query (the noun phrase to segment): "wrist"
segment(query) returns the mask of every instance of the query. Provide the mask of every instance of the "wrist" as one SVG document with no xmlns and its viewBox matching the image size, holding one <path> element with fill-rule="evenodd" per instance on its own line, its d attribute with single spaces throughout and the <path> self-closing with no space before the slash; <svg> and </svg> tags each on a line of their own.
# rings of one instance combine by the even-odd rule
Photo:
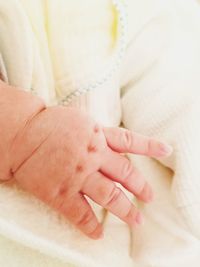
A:
<svg viewBox="0 0 200 267">
<path fill-rule="evenodd" d="M 9 180 L 12 176 L 12 163 L 21 159 L 15 150 L 15 144 L 19 134 L 24 129 L 31 119 L 39 113 L 46 108 L 44 101 L 40 97 L 34 96 L 30 93 L 20 89 L 8 85 L 0 80 L 0 144 L 0 180 Z"/>
</svg>

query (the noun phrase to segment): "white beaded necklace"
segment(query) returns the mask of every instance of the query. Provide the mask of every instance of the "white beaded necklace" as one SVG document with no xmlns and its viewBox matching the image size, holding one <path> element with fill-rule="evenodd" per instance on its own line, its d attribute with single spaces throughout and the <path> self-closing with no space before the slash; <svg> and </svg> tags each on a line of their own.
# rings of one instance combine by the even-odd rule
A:
<svg viewBox="0 0 200 267">
<path fill-rule="evenodd" d="M 116 51 L 115 55 L 111 61 L 112 62 L 113 62 L 108 68 L 107 67 L 105 72 L 98 80 L 83 88 L 79 88 L 75 89 L 75 91 L 61 99 L 58 104 L 67 105 L 73 100 L 73 98 L 81 95 L 91 90 L 95 89 L 109 80 L 115 72 L 119 66 L 121 62 L 125 49 L 126 45 L 127 21 L 127 15 L 125 3 L 121 3 L 123 2 L 119 0 L 112 0 L 113 4 L 115 7 L 118 13 L 119 21 L 119 37 Z"/>
<path fill-rule="evenodd" d="M 127 17 L 126 6 L 124 2 L 124 0 L 112 0 L 112 2 L 115 7 L 118 14 L 119 21 L 119 25 L 118 29 L 119 33 L 118 41 L 116 45 L 116 50 L 115 54 L 111 60 L 110 61 L 109 66 L 105 67 L 106 71 L 95 81 L 91 82 L 91 84 L 87 86 L 78 88 L 75 88 L 74 92 L 70 93 L 69 95 L 65 96 L 59 100 L 58 99 L 58 104 L 67 106 L 74 98 L 83 94 L 89 91 L 93 90 L 97 88 L 101 85 L 107 82 L 113 75 L 118 68 L 121 62 L 122 58 L 123 57 L 126 45 L 127 27 Z M 32 88 L 32 93 L 34 93 L 33 90 Z"/>
</svg>

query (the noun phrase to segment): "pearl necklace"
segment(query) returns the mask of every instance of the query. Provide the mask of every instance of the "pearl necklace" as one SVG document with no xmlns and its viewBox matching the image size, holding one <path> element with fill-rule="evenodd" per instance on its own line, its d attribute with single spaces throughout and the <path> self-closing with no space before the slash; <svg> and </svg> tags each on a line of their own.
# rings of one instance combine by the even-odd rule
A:
<svg viewBox="0 0 200 267">
<path fill-rule="evenodd" d="M 101 85 L 107 82 L 113 75 L 118 68 L 120 64 L 123 57 L 126 45 L 127 25 L 127 14 L 125 4 L 121 2 L 123 1 L 117 0 L 112 0 L 113 4 L 115 7 L 118 13 L 119 21 L 119 28 L 120 32 L 116 51 L 115 55 L 111 61 L 115 63 L 108 67 L 106 71 L 98 80 L 94 82 L 90 85 L 83 88 L 79 88 L 75 89 L 75 91 L 61 99 L 58 104 L 64 105 L 68 105 L 74 98 L 83 94 L 89 91 L 93 90 L 97 88 Z"/>
<path fill-rule="evenodd" d="M 127 17 L 126 6 L 124 2 L 126 0 L 112 0 L 112 2 L 115 7 L 118 14 L 119 21 L 119 25 L 118 29 L 119 33 L 118 41 L 116 45 L 116 50 L 115 54 L 111 60 L 109 61 L 111 62 L 104 73 L 98 79 L 87 86 L 79 88 L 75 88 L 74 92 L 73 92 L 59 100 L 58 99 L 58 104 L 67 106 L 74 98 L 97 88 L 105 83 L 111 78 L 118 68 L 122 60 L 127 42 L 126 38 L 127 34 Z M 34 93 L 33 87 L 32 89 L 32 93 Z"/>
</svg>

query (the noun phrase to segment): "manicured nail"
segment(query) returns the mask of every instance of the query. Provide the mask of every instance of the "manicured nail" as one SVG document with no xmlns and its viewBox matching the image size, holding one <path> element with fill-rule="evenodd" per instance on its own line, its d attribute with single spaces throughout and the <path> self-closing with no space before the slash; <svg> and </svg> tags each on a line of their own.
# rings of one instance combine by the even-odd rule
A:
<svg viewBox="0 0 200 267">
<path fill-rule="evenodd" d="M 172 146 L 168 145 L 169 144 L 160 143 L 159 146 L 160 150 L 163 156 L 164 155 L 170 155 L 173 151 L 173 150 Z"/>
</svg>

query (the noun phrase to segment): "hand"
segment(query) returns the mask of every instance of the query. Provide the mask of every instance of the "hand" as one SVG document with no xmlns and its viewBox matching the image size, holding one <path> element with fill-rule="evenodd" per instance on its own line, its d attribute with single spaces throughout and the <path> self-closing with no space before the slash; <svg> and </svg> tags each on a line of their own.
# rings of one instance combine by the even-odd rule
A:
<svg viewBox="0 0 200 267">
<path fill-rule="evenodd" d="M 46 108 L 30 119 L 23 129 L 18 133 L 11 147 L 11 154 L 16 155 L 11 165 L 13 176 L 20 186 L 40 199 L 62 214 L 73 224 L 89 237 L 95 239 L 99 238 L 103 231 L 102 226 L 98 221 L 92 209 L 84 195 L 86 195 L 94 201 L 111 212 L 130 225 L 134 225 L 141 222 L 141 214 L 122 191 L 114 182 L 119 183 L 132 193 L 139 199 L 145 202 L 151 201 L 153 197 L 153 193 L 151 188 L 142 175 L 122 153 L 134 153 L 154 157 L 167 156 L 171 151 L 170 147 L 153 139 L 136 134 L 122 128 L 106 128 L 98 124 L 85 113 L 77 109 L 59 106 Z"/>
</svg>

